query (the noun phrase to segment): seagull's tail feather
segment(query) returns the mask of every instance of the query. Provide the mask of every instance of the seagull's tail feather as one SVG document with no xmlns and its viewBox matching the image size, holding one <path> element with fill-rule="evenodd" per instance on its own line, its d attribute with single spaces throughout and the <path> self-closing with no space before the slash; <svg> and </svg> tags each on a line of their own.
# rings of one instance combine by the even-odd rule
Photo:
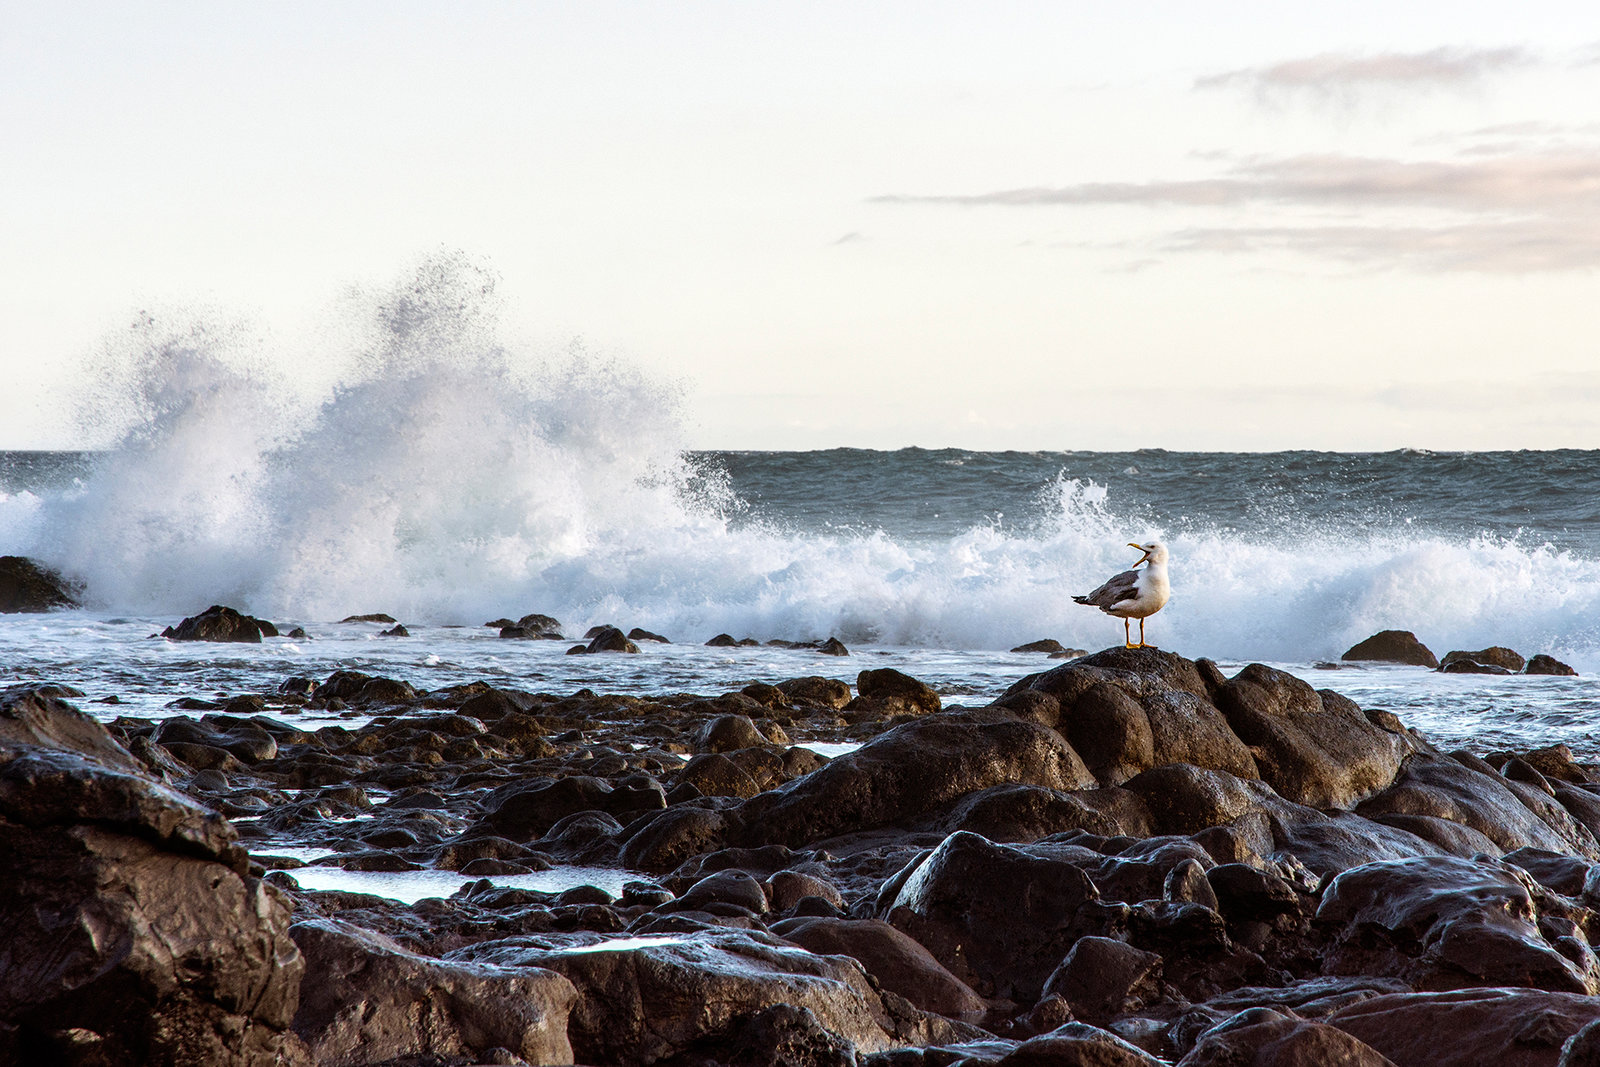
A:
<svg viewBox="0 0 1600 1067">
<path fill-rule="evenodd" d="M 1084 596 L 1073 596 L 1072 598 L 1076 603 L 1083 604 L 1090 604 L 1090 597 L 1086 595 Z"/>
</svg>

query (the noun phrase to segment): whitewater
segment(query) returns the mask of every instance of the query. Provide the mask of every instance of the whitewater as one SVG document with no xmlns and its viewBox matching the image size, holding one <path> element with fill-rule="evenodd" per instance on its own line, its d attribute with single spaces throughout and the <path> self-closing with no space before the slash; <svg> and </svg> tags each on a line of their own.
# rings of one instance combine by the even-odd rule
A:
<svg viewBox="0 0 1600 1067">
<path fill-rule="evenodd" d="M 1070 601 L 1138 557 L 1127 542 L 1165 539 L 1172 551 L 1173 600 L 1148 626 L 1152 644 L 1225 664 L 1271 661 L 1429 728 L 1443 714 L 1445 735 L 1588 729 L 1600 665 L 1600 453 L 1282 453 L 870 451 L 699 452 L 689 449 L 681 388 L 580 349 L 532 359 L 500 335 L 490 285 L 462 269 L 431 270 L 373 299 L 326 357 L 327 385 L 314 391 L 274 374 L 275 355 L 201 323 L 143 321 L 108 351 L 78 417 L 109 442 L 87 453 L 0 453 L 0 552 L 37 558 L 81 585 L 85 609 L 0 620 L 0 646 L 16 680 L 58 682 L 155 711 L 176 695 L 274 690 L 284 677 L 353 666 L 430 685 L 485 677 L 535 690 L 697 691 L 812 672 L 843 677 L 890 661 L 955 696 L 988 697 L 1049 661 L 1006 650 L 1045 637 L 1085 650 L 1120 642 L 1121 623 Z M 1412 670 L 1317 670 L 1370 633 L 1409 629 L 1438 653 L 1496 645 L 1558 657 L 1589 678 L 1555 680 L 1439 677 Z M 485 621 L 535 612 L 556 616 L 573 639 L 598 623 L 643 628 L 672 638 L 635 657 L 565 657 L 566 644 L 501 641 Z M 310 638 L 255 648 L 175 646 L 148 635 L 216 603 L 306 630 Z M 720 633 L 762 641 L 840 638 L 856 655 L 845 661 L 784 649 L 707 650 L 702 643 Z M 378 639 L 375 628 L 336 620 L 381 611 L 407 624 L 411 639 Z"/>
</svg>

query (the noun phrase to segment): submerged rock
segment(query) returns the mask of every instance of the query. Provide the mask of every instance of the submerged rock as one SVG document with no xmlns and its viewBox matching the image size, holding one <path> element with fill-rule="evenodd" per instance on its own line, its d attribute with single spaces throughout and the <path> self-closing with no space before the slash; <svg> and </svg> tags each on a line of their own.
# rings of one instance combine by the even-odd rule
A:
<svg viewBox="0 0 1600 1067">
<path fill-rule="evenodd" d="M 1524 669 L 1526 662 L 1523 656 L 1511 649 L 1503 646 L 1492 646 L 1478 651 L 1454 650 L 1446 654 L 1441 661 L 1441 669 L 1447 668 L 1454 663 L 1467 662 L 1481 666 L 1498 668 L 1508 673 L 1518 673 Z"/>
<path fill-rule="evenodd" d="M 1546 654 L 1537 654 L 1528 661 L 1524 672 L 1533 675 L 1576 676 L 1578 672 L 1566 664 Z"/>
</svg>

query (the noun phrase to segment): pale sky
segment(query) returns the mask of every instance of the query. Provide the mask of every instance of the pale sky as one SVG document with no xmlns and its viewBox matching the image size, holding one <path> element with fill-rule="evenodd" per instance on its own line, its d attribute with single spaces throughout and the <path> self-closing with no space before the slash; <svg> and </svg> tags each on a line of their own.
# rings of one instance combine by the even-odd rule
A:
<svg viewBox="0 0 1600 1067">
<path fill-rule="evenodd" d="M 455 249 L 497 276 L 507 347 L 545 353 L 574 340 L 683 388 L 692 445 L 725 448 L 869 447 L 1322 449 L 1600 447 L 1600 12 L 1581 4 L 985 3 L 45 3 L 0 0 L 0 447 L 85 444 L 68 416 L 88 358 L 145 309 L 197 309 L 251 325 L 283 376 L 312 383 L 327 371 L 317 347 L 341 292 L 393 284 L 426 255 Z"/>
</svg>

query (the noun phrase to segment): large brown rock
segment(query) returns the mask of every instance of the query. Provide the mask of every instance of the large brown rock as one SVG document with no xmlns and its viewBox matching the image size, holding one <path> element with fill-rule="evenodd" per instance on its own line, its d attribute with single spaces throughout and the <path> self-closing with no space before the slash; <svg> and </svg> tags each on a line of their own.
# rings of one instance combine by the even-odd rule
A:
<svg viewBox="0 0 1600 1067">
<path fill-rule="evenodd" d="M 277 630 L 271 624 L 220 605 L 213 605 L 198 615 L 185 618 L 175 627 L 167 627 L 161 635 L 175 641 L 194 641 L 246 643 L 260 643 L 263 636 L 276 636 Z"/>
<path fill-rule="evenodd" d="M 0 978 L 0 1062 L 83 1064 L 140 1063 L 201 1063 L 231 1066 L 310 1063 L 303 1046 L 287 1031 L 297 1003 L 303 962 L 288 935 L 289 909 L 276 891 L 249 875 L 246 857 L 227 821 L 131 769 L 133 761 L 101 728 L 61 702 L 15 692 L 8 695 L 0 733 Z"/>
<path fill-rule="evenodd" d="M 1473 860 L 1442 856 L 1370 863 L 1341 873 L 1327 886 L 1315 917 L 1328 940 L 1320 955 L 1327 974 L 1399 977 L 1418 989 L 1440 990 L 1493 985 L 1519 986 L 1560 992 L 1589 993 L 1600 987 L 1600 964 L 1585 945 L 1571 938 L 1553 946 L 1541 931 L 1531 877 L 1517 867 L 1484 857 Z"/>
<path fill-rule="evenodd" d="M 1346 661 L 1361 662 L 1384 662 L 1420 666 L 1437 669 L 1440 665 L 1436 656 L 1409 631 L 1387 630 L 1375 634 L 1347 650 L 1341 658 Z"/>
<path fill-rule="evenodd" d="M 1373 1048 L 1346 1032 L 1328 1024 L 1298 1018 L 1266 1009 L 1253 1009 L 1245 1012 L 1206 1032 L 1195 1046 L 1179 1063 L 1179 1067 L 1394 1067 L 1393 1062 Z"/>
<path fill-rule="evenodd" d="M 1600 847 L 1591 833 L 1577 822 L 1555 798 L 1528 785 L 1506 779 L 1478 760 L 1474 767 L 1456 759 L 1416 756 L 1409 758 L 1391 786 L 1361 802 L 1354 810 L 1369 818 L 1392 814 L 1429 816 L 1460 823 L 1492 839 L 1502 853 L 1528 846 L 1581 855 L 1600 860 Z"/>
<path fill-rule="evenodd" d="M 1600 998 L 1524 989 L 1489 988 L 1429 993 L 1391 994 L 1367 999 L 1334 1012 L 1326 1021 L 1363 1041 L 1402 1067 L 1557 1067 L 1563 1042 L 1600 1016 Z"/>
<path fill-rule="evenodd" d="M 12 556 L 0 556 L 0 613 L 37 613 L 59 608 L 78 606 L 74 588 L 55 572 L 26 557 Z"/>
<path fill-rule="evenodd" d="M 1509 673 L 1517 673 L 1522 671 L 1526 665 L 1524 657 L 1510 648 L 1502 646 L 1492 646 L 1478 651 L 1454 650 L 1446 654 L 1441 663 L 1441 668 L 1463 661 L 1491 667 L 1497 667 Z"/>
<path fill-rule="evenodd" d="M 569 1034 L 579 1063 L 649 1064 L 746 1026 L 752 1017 L 782 1004 L 808 1011 L 819 1027 L 864 1053 L 900 1046 L 935 1044 L 972 1032 L 920 1011 L 895 995 L 879 993 L 853 958 L 806 952 L 768 934 L 718 930 L 674 937 L 663 942 L 615 951 L 596 945 L 581 951 L 564 951 L 555 944 L 541 946 L 526 939 L 478 944 L 451 953 L 448 960 L 556 970 L 572 982 L 580 992 L 570 1011 Z"/>
<path fill-rule="evenodd" d="M 820 955 L 846 955 L 855 958 L 882 987 L 903 997 L 921 1009 L 943 1015 L 961 1016 L 984 1012 L 989 1005 L 934 957 L 919 943 L 886 922 L 872 919 L 859 920 L 820 917 L 789 920 L 773 928 L 776 934 Z"/>
<path fill-rule="evenodd" d="M 858 674 L 857 691 L 861 698 L 871 701 L 887 711 L 923 714 L 938 712 L 941 707 L 941 699 L 935 690 L 924 683 L 892 668 L 867 669 Z"/>
<path fill-rule="evenodd" d="M 981 994 L 1031 1003 L 1037 999 L 1046 980 L 1079 936 L 1106 933 L 1122 909 L 1100 905 L 1100 895 L 1089 876 L 1067 859 L 1053 854 L 1047 845 L 1030 848 L 996 845 L 972 833 L 955 833 L 881 893 L 879 912 L 926 947 L 946 967 Z"/>
<path fill-rule="evenodd" d="M 737 812 L 744 827 L 736 844 L 777 843 L 797 847 L 840 834 L 883 826 L 942 809 L 969 793 L 999 784 L 1024 783 L 1059 790 L 1075 790 L 1095 784 L 1076 754 L 1055 731 L 1034 723 L 1020 722 L 1008 717 L 948 713 L 914 720 L 878 736 L 869 743 L 784 786 L 746 801 Z"/>
<path fill-rule="evenodd" d="M 1112 1033 L 1080 1022 L 1070 1022 L 1025 1041 L 998 1061 L 997 1067 L 1164 1067 L 1161 1061 Z"/>
<path fill-rule="evenodd" d="M 1319 692 L 1291 674 L 1254 663 L 1232 678 L 1219 692 L 1216 700 L 1236 735 L 1250 746 L 1262 778 L 1286 799 L 1317 808 L 1346 807 L 1390 784 L 1410 748 L 1402 737 L 1373 725 L 1353 702 L 1331 691 Z"/>
<path fill-rule="evenodd" d="M 290 931 L 306 960 L 306 975 L 294 1029 L 309 1046 L 319 1067 L 353 1067 L 405 1057 L 439 1057 L 461 1062 L 482 1062 L 491 1050 L 506 1049 L 530 1063 L 571 1063 L 572 1049 L 567 1036 L 568 1013 L 578 993 L 569 981 L 554 972 L 530 967 L 502 968 L 491 965 L 451 962 L 416 955 L 380 934 L 335 920 L 319 919 L 295 924 Z"/>
</svg>

